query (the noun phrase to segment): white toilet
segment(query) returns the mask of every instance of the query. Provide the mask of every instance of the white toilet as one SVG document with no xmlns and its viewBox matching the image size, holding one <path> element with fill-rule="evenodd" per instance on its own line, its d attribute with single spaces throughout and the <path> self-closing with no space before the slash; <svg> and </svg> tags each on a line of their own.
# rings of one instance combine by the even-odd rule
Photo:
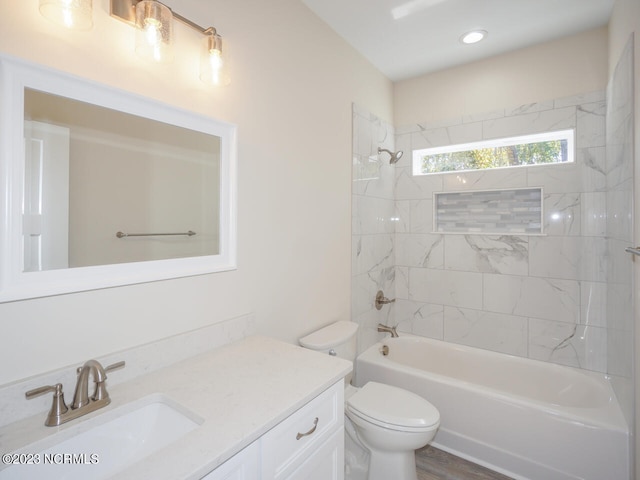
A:
<svg viewBox="0 0 640 480">
<path fill-rule="evenodd" d="M 356 436 L 353 440 L 367 451 L 369 455 L 367 472 L 364 477 L 368 480 L 417 480 L 415 460 L 415 450 L 424 446 L 432 440 L 439 426 L 440 416 L 438 410 L 422 397 L 403 389 L 375 382 L 369 382 L 359 389 L 350 384 L 351 374 L 345 380 L 345 429 L 347 433 Z M 303 347 L 337 356 L 353 362 L 356 357 L 356 334 L 358 325 L 348 321 L 339 321 L 301 338 L 299 342 Z M 355 458 L 349 455 L 350 442 L 346 441 L 347 449 L 345 458 Z M 347 467 L 347 480 L 356 479 L 357 475 L 351 475 Z"/>
</svg>

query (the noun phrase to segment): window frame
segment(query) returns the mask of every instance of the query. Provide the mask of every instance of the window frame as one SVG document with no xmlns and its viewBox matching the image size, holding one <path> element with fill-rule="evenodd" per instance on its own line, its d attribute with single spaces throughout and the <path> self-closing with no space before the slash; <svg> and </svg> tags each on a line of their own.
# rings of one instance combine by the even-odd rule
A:
<svg viewBox="0 0 640 480">
<path fill-rule="evenodd" d="M 472 142 L 417 149 L 412 151 L 412 175 L 417 176 L 467 172 L 486 171 L 511 168 L 575 164 L 576 160 L 576 154 L 575 139 L 576 135 L 575 128 L 557 130 L 553 131 L 484 140 Z M 544 163 L 495 167 L 480 169 L 476 169 L 470 168 L 466 169 L 431 172 L 426 172 L 422 171 L 422 159 L 426 156 L 470 151 L 481 149 L 513 146 L 557 140 L 567 140 L 567 160 L 563 162 Z"/>
</svg>

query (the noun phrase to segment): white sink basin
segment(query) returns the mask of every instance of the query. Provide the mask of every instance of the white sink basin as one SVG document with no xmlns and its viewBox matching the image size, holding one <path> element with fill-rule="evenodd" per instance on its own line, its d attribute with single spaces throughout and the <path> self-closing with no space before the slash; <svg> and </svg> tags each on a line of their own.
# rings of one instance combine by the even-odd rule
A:
<svg viewBox="0 0 640 480">
<path fill-rule="evenodd" d="M 195 429 L 202 423 L 202 419 L 166 398 L 159 395 L 148 397 L 95 417 L 79 424 L 74 428 L 67 429 L 21 449 L 17 453 L 34 454 L 31 459 L 32 463 L 39 460 L 39 464 L 13 465 L 0 471 L 0 479 L 52 478 L 70 480 L 91 478 L 97 480 L 107 478 L 163 448 Z"/>
</svg>

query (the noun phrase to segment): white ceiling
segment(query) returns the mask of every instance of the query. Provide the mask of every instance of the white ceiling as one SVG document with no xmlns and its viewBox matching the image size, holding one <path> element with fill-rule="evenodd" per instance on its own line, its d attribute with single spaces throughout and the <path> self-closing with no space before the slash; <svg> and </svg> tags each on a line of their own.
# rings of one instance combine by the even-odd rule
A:
<svg viewBox="0 0 640 480">
<path fill-rule="evenodd" d="M 396 81 L 451 67 L 606 25 L 610 16 L 614 0 L 301 0 L 312 10 L 389 78 Z M 488 36 L 481 43 L 465 46 L 459 40 L 464 33 L 475 29 L 487 30 Z"/>
</svg>

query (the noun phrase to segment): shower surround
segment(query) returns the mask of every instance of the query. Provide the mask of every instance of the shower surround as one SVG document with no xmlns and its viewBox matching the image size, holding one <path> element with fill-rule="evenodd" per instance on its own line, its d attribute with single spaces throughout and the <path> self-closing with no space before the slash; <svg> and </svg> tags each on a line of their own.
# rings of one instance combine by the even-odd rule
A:
<svg viewBox="0 0 640 480">
<path fill-rule="evenodd" d="M 377 290 L 384 290 L 386 297 L 395 297 L 395 268 L 394 245 L 395 228 L 394 219 L 395 205 L 394 194 L 395 172 L 396 165 L 389 164 L 389 155 L 385 153 L 378 155 L 378 146 L 392 151 L 394 144 L 394 131 L 392 126 L 382 121 L 364 109 L 354 105 L 352 127 L 353 131 L 352 208 L 352 320 L 360 324 L 358 331 L 358 350 L 361 351 L 377 341 L 378 334 L 375 328 L 378 322 L 393 322 L 392 309 L 385 307 L 379 311 L 375 309 L 374 302 Z M 402 161 L 410 153 L 406 151 Z"/>
<path fill-rule="evenodd" d="M 613 184 L 608 172 L 605 131 L 607 104 L 604 90 L 439 122 L 398 127 L 393 136 L 393 128 L 359 106 L 353 107 L 353 287 L 352 318 L 361 325 L 360 352 L 375 342 L 378 336 L 374 326 L 379 322 L 397 325 L 400 331 L 504 353 L 607 373 L 607 263 L 611 241 L 607 235 L 607 205 L 616 186 L 631 180 L 630 169 L 617 169 L 618 177 Z M 411 150 L 571 128 L 575 129 L 575 163 L 413 176 Z M 543 235 L 512 235 L 438 234 L 433 230 L 433 194 L 439 192 L 515 189 L 540 186 L 543 190 Z M 396 166 L 389 166 L 386 157 L 378 158 L 377 146 L 405 152 Z M 397 302 L 376 312 L 372 302 L 379 289 Z M 627 247 L 630 236 L 617 242 Z"/>
<path fill-rule="evenodd" d="M 413 176 L 410 159 L 396 169 L 396 296 L 395 317 L 401 330 L 498 352 L 600 371 L 606 370 L 606 332 L 605 325 L 606 275 L 605 203 L 606 199 L 605 124 L 606 104 L 604 91 L 544 102 L 436 123 L 399 128 L 396 136 L 397 148 L 409 150 L 557 130 L 575 128 L 576 159 L 574 163 Z M 540 186 L 543 190 L 543 235 L 452 235 L 432 233 L 433 192 L 509 189 Z"/>
</svg>

